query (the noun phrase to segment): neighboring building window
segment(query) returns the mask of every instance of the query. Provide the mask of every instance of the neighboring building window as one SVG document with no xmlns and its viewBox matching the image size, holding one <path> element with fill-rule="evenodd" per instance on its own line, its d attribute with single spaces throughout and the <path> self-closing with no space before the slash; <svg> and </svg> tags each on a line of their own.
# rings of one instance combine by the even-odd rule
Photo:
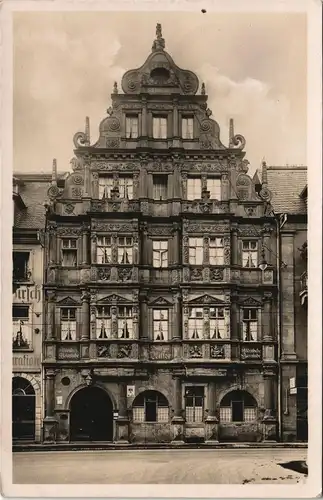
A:
<svg viewBox="0 0 323 500">
<path fill-rule="evenodd" d="M 203 322 L 204 324 L 203 315 L 203 308 L 194 307 L 189 309 L 188 330 L 190 340 L 191 339 L 203 339 Z"/>
<path fill-rule="evenodd" d="M 133 262 L 133 241 L 132 237 L 118 237 L 118 263 L 121 264 L 132 264 Z"/>
<path fill-rule="evenodd" d="M 189 263 L 193 265 L 202 265 L 203 261 L 203 238 L 189 238 Z"/>
<path fill-rule="evenodd" d="M 129 199 L 133 199 L 133 179 L 130 177 L 119 177 L 119 184 L 118 182 L 119 190 L 119 194 L 120 198 Z"/>
<path fill-rule="evenodd" d="M 98 236 L 97 241 L 97 263 L 100 264 L 108 264 L 112 262 L 112 244 L 111 237 L 107 236 Z"/>
<path fill-rule="evenodd" d="M 169 421 L 169 405 L 167 399 L 160 393 L 156 391 L 146 391 L 139 394 L 135 399 L 133 403 L 133 422 L 153 422 L 164 423 Z"/>
<path fill-rule="evenodd" d="M 190 118 L 183 118 L 182 121 L 182 138 L 185 139 L 193 139 L 193 134 L 194 136 L 193 129 L 193 124 L 194 122 L 192 117 L 188 117 Z"/>
<path fill-rule="evenodd" d="M 253 240 L 249 241 L 243 241 L 242 244 L 242 263 L 243 267 L 252 268 L 254 268 L 258 266 L 258 248 L 257 241 L 251 241 Z"/>
<path fill-rule="evenodd" d="M 61 308 L 61 339 L 64 341 L 76 341 L 76 308 Z"/>
<path fill-rule="evenodd" d="M 154 175 L 153 178 L 153 199 L 158 200 L 166 200 L 168 197 L 168 176 L 166 175 Z"/>
<path fill-rule="evenodd" d="M 210 236 L 209 245 L 209 261 L 211 265 L 223 265 L 224 263 L 224 253 L 223 238 L 211 237 Z"/>
<path fill-rule="evenodd" d="M 138 138 L 138 116 L 126 116 L 126 138 Z"/>
<path fill-rule="evenodd" d="M 168 241 L 166 240 L 153 240 L 153 266 L 157 268 L 163 268 L 168 267 Z"/>
<path fill-rule="evenodd" d="M 100 177 L 99 180 L 99 199 L 106 198 L 110 198 L 111 196 L 111 189 L 112 191 L 114 185 L 112 177 Z"/>
<path fill-rule="evenodd" d="M 75 239 L 68 239 L 64 238 L 62 241 L 62 265 L 65 266 L 69 267 L 73 267 L 77 266 L 77 240 Z"/>
<path fill-rule="evenodd" d="M 17 251 L 13 252 L 13 280 L 16 281 L 28 281 L 31 277 L 31 273 L 28 268 L 29 260 L 30 256 L 29 252 L 15 252 Z"/>
<path fill-rule="evenodd" d="M 118 338 L 123 339 L 132 339 L 133 337 L 133 320 L 132 307 L 125 306 L 121 306 L 119 307 L 118 308 Z"/>
<path fill-rule="evenodd" d="M 220 404 L 220 422 L 252 422 L 256 421 L 257 417 L 257 404 L 254 398 L 248 392 L 244 391 L 237 390 L 229 393 L 224 396 Z"/>
<path fill-rule="evenodd" d="M 13 305 L 12 308 L 13 337 L 13 350 L 26 349 L 30 349 L 32 340 L 31 335 L 31 326 L 29 322 L 29 306 Z"/>
<path fill-rule="evenodd" d="M 210 338 L 213 339 L 222 339 L 227 338 L 225 324 L 224 309 L 220 307 L 210 307 L 209 313 L 210 323 Z"/>
<path fill-rule="evenodd" d="M 204 395 L 204 386 L 193 386 L 191 387 L 186 387 L 185 394 L 185 404 L 186 422 L 203 422 Z"/>
<path fill-rule="evenodd" d="M 258 312 L 257 309 L 251 309 L 247 308 L 249 309 L 243 309 L 243 340 L 246 341 L 256 341 L 257 339 L 258 322 L 257 317 Z"/>
<path fill-rule="evenodd" d="M 167 341 L 168 339 L 168 310 L 166 309 L 154 309 L 153 312 L 153 326 L 154 340 L 157 341 Z"/>
<path fill-rule="evenodd" d="M 166 139 L 167 137 L 167 118 L 165 117 L 153 117 L 153 138 L 162 139 Z"/>
<path fill-rule="evenodd" d="M 202 191 L 201 178 L 188 178 L 187 181 L 187 199 L 190 200 L 201 199 L 202 195 Z"/>
<path fill-rule="evenodd" d="M 96 323 L 96 338 L 99 339 L 109 339 L 111 336 L 111 308 L 108 306 L 98 306 L 97 308 Z"/>
<path fill-rule="evenodd" d="M 213 199 L 221 200 L 221 179 L 213 178 L 208 178 L 207 181 L 207 189 L 210 193 L 210 198 Z"/>
</svg>

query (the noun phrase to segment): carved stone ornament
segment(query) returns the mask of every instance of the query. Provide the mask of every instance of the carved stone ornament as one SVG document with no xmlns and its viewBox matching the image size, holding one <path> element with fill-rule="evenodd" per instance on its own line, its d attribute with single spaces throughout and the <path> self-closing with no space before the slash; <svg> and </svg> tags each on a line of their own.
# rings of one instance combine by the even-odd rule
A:
<svg viewBox="0 0 323 500">
<path fill-rule="evenodd" d="M 112 149 L 121 147 L 120 146 L 120 140 L 117 138 L 106 139 L 106 147 Z"/>
<path fill-rule="evenodd" d="M 58 350 L 58 359 L 61 360 L 74 360 L 79 359 L 79 350 L 77 346 L 60 346 Z"/>
<path fill-rule="evenodd" d="M 122 268 L 118 269 L 118 276 L 119 280 L 124 281 L 122 282 L 129 281 L 132 279 L 132 268 Z"/>
<path fill-rule="evenodd" d="M 230 228 L 229 224 L 219 224 L 215 223 L 211 225 L 198 224 L 194 223 L 187 223 L 186 227 L 185 228 L 188 233 L 203 233 L 208 234 L 208 233 L 212 234 L 217 233 L 223 233 L 230 230 Z"/>
<path fill-rule="evenodd" d="M 68 214 L 72 214 L 74 211 L 75 207 L 76 206 L 70 203 L 66 203 L 64 207 L 64 211 Z"/>
<path fill-rule="evenodd" d="M 220 345 L 210 345 L 210 356 L 211 358 L 220 359 L 224 359 L 225 357 L 225 351 L 224 346 Z"/>
<path fill-rule="evenodd" d="M 119 345 L 118 347 L 118 351 L 117 358 L 130 358 L 132 353 L 132 344 L 127 344 L 123 345 Z"/>
<path fill-rule="evenodd" d="M 128 232 L 133 232 L 134 230 L 138 230 L 138 222 L 134 225 L 130 223 L 112 223 L 96 221 L 93 221 L 92 225 L 92 229 L 98 231 L 104 231 L 108 233 L 115 232 L 115 233 Z"/>
<path fill-rule="evenodd" d="M 223 281 L 223 270 L 222 268 L 218 268 L 212 269 L 211 267 L 210 274 L 210 280 L 213 281 Z"/>
<path fill-rule="evenodd" d="M 240 301 L 240 304 L 245 307 L 249 306 L 254 307 L 259 307 L 261 306 L 261 302 L 251 297 L 247 297 L 246 299 Z"/>
<path fill-rule="evenodd" d="M 107 358 L 111 357 L 110 354 L 110 347 L 108 343 L 108 345 L 102 344 L 97 344 L 96 349 L 96 353 L 98 358 Z"/>
<path fill-rule="evenodd" d="M 202 346 L 198 345 L 190 345 L 189 348 L 189 357 L 192 358 L 202 358 Z"/>
<path fill-rule="evenodd" d="M 57 230 L 57 234 L 60 236 L 69 236 L 71 237 L 80 235 L 82 230 L 81 227 L 78 228 L 66 226 L 64 227 L 58 227 Z"/>
<path fill-rule="evenodd" d="M 82 175 L 76 174 L 72 174 L 71 177 L 72 182 L 77 185 L 83 185 L 84 183 L 84 179 Z"/>
<path fill-rule="evenodd" d="M 163 297 L 157 297 L 157 298 L 153 300 L 150 302 L 149 303 L 150 306 L 156 306 L 154 305 L 163 306 L 168 306 L 168 307 L 173 305 L 172 302 L 169 301 Z"/>
<path fill-rule="evenodd" d="M 47 191 L 47 194 L 50 199 L 54 199 L 58 197 L 60 194 L 60 190 L 57 186 L 53 185 L 52 186 L 51 185 Z"/>
<path fill-rule="evenodd" d="M 88 145 L 88 140 L 87 135 L 83 132 L 78 132 L 74 135 L 73 140 L 75 148 L 84 147 Z"/>
<path fill-rule="evenodd" d="M 110 267 L 108 268 L 98 268 L 97 273 L 99 282 L 100 281 L 109 281 L 111 278 L 111 269 Z"/>
<path fill-rule="evenodd" d="M 99 305 L 110 304 L 119 304 L 117 303 L 124 304 L 131 304 L 132 302 L 128 299 L 124 297 L 120 296 L 116 294 L 112 294 L 112 295 L 107 296 L 97 301 L 98 306 Z"/>
<path fill-rule="evenodd" d="M 232 137 L 230 141 L 229 148 L 242 149 L 240 150 L 244 149 L 246 143 L 245 138 L 241 135 L 238 134 L 233 137 Z"/>
<path fill-rule="evenodd" d="M 75 307 L 81 304 L 77 301 L 72 298 L 73 297 L 68 296 L 57 302 L 57 305 L 61 307 L 64 306 L 68 306 Z"/>
<path fill-rule="evenodd" d="M 195 298 L 189 301 L 189 305 L 191 306 L 193 305 L 210 304 L 215 306 L 218 305 L 224 306 L 224 301 L 220 300 L 219 299 L 206 294 L 205 295 Z"/>
<path fill-rule="evenodd" d="M 192 268 L 190 273 L 190 277 L 192 281 L 202 281 L 203 277 L 202 274 L 202 269 Z"/>
</svg>

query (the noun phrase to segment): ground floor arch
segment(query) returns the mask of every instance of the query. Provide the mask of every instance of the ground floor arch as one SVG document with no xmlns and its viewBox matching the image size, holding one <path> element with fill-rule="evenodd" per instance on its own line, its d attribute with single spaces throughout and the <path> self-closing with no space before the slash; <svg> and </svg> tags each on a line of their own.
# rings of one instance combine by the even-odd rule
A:
<svg viewBox="0 0 323 500">
<path fill-rule="evenodd" d="M 16 376 L 12 378 L 12 436 L 13 440 L 21 440 L 34 441 L 36 433 L 36 395 L 34 387 L 30 380 L 20 376 Z"/>
<path fill-rule="evenodd" d="M 113 441 L 113 405 L 108 393 L 98 386 L 89 386 L 78 390 L 73 396 L 70 402 L 70 441 Z"/>
</svg>

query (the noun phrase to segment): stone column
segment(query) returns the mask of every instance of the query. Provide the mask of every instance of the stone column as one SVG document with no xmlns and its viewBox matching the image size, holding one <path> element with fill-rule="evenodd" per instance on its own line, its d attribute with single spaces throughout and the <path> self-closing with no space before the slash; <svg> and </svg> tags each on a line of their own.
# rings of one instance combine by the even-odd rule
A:
<svg viewBox="0 0 323 500">
<path fill-rule="evenodd" d="M 232 226 L 231 235 L 231 264 L 234 266 L 238 265 L 238 228 L 235 224 L 235 226 Z"/>
<path fill-rule="evenodd" d="M 216 415 L 216 382 L 213 380 L 208 383 L 208 415 L 205 422 L 205 442 L 208 444 L 213 444 L 218 442 L 218 419 Z"/>
<path fill-rule="evenodd" d="M 88 341 L 90 338 L 90 303 L 89 305 L 90 297 L 90 293 L 86 291 L 84 291 L 81 298 L 82 302 L 82 327 L 81 340 Z"/>
<path fill-rule="evenodd" d="M 263 300 L 264 306 L 262 318 L 262 339 L 266 341 L 272 341 L 273 339 L 272 316 L 272 294 L 270 293 L 265 293 L 264 296 Z"/>
<path fill-rule="evenodd" d="M 125 381 L 119 381 L 119 401 L 118 416 L 116 424 L 117 424 L 117 443 L 129 443 L 129 420 L 127 410 L 127 385 Z"/>
<path fill-rule="evenodd" d="M 55 333 L 55 310 L 56 292 L 54 291 L 47 291 L 47 296 L 48 300 L 47 307 L 47 340 L 54 340 L 56 336 Z"/>
<path fill-rule="evenodd" d="M 89 245 L 88 244 L 89 238 L 88 227 L 84 228 L 83 227 L 82 240 L 82 264 L 85 265 L 89 264 L 89 260 L 88 249 Z"/>
<path fill-rule="evenodd" d="M 174 413 L 172 418 L 173 430 L 173 437 L 172 444 L 184 444 L 184 427 L 185 419 L 183 418 L 182 401 L 182 382 L 179 374 L 174 374 Z"/>
<path fill-rule="evenodd" d="M 231 346 L 231 359 L 234 360 L 239 358 L 239 347 L 238 343 L 240 335 L 239 332 L 239 316 L 238 295 L 236 294 L 231 294 L 231 316 L 230 320 L 231 332 L 231 339 L 233 343 Z"/>
<path fill-rule="evenodd" d="M 57 229 L 56 224 L 54 225 L 49 226 L 48 233 L 48 249 L 49 261 L 49 265 L 56 265 L 57 261 Z"/>
<path fill-rule="evenodd" d="M 144 340 L 148 340 L 148 311 L 147 296 L 143 294 L 140 298 L 140 319 L 139 317 L 140 328 L 139 337 Z"/>
<path fill-rule="evenodd" d="M 57 430 L 57 426 L 58 422 L 54 416 L 55 400 L 55 370 L 50 369 L 45 372 L 45 417 L 43 421 L 43 441 L 46 443 L 51 443 L 56 442 Z"/>
<path fill-rule="evenodd" d="M 175 265 L 179 265 L 180 263 L 180 237 L 179 239 L 180 225 L 177 223 L 173 223 L 173 264 Z"/>
<path fill-rule="evenodd" d="M 97 263 L 97 237 L 96 233 L 92 233 L 91 236 L 91 263 Z"/>
<path fill-rule="evenodd" d="M 173 335 L 172 336 L 173 340 L 180 340 L 182 336 L 181 333 L 181 328 L 182 324 L 181 319 L 181 297 L 180 292 L 176 291 L 175 291 L 173 296 L 174 298 L 173 328 L 172 331 Z"/>
<path fill-rule="evenodd" d="M 147 135 L 147 110 L 146 103 L 144 100 L 142 110 L 142 126 L 141 135 L 144 137 L 148 136 Z"/>
<path fill-rule="evenodd" d="M 275 381 L 276 376 L 274 371 L 270 368 L 265 367 L 263 376 L 264 378 L 264 403 L 265 411 L 263 419 L 263 436 L 264 440 L 269 441 L 277 441 L 277 426 L 275 406 L 275 397 L 274 393 Z"/>
<path fill-rule="evenodd" d="M 173 135 L 175 138 L 179 137 L 179 127 L 178 114 L 178 110 L 177 106 L 178 104 L 177 100 L 174 100 L 173 107 Z"/>
<path fill-rule="evenodd" d="M 281 233 L 281 259 L 286 266 L 281 269 L 281 281 L 280 285 L 281 289 L 281 314 L 282 318 L 281 327 L 282 359 L 287 360 L 294 360 L 297 358 L 295 350 L 295 321 L 294 302 L 295 298 L 294 289 L 294 232 L 291 231 L 287 232 L 286 231 Z"/>
</svg>

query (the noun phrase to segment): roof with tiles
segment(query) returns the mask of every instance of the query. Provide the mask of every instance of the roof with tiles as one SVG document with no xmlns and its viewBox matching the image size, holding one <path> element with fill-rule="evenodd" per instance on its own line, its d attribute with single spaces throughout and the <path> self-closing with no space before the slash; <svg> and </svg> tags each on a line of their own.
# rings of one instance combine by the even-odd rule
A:
<svg viewBox="0 0 323 500">
<path fill-rule="evenodd" d="M 45 214 L 44 203 L 48 198 L 47 193 L 51 180 L 51 174 L 45 173 L 29 173 L 27 174 L 14 172 L 13 181 L 19 183 L 19 194 L 26 207 L 21 209 L 17 208 L 15 212 L 14 229 L 40 229 L 45 227 Z M 58 174 L 58 179 L 64 177 L 65 173 Z"/>
<path fill-rule="evenodd" d="M 283 167 L 279 166 L 267 166 L 268 187 L 273 196 L 271 202 L 276 213 L 302 214 L 307 213 L 306 202 L 301 195 L 307 183 L 307 166 L 287 166 Z"/>
</svg>

